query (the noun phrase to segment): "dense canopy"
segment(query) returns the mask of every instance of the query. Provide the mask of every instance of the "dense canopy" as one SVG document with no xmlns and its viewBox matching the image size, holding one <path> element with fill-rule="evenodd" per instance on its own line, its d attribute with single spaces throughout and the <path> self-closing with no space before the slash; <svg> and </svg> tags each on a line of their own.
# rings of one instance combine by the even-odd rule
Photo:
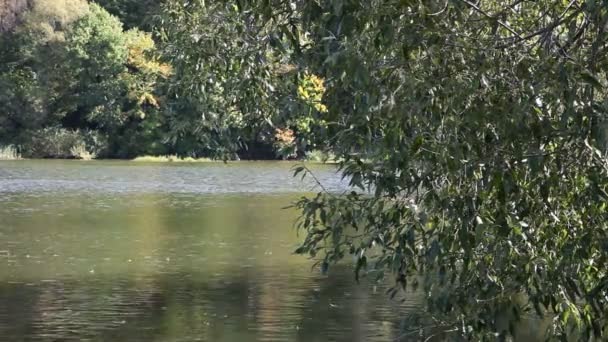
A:
<svg viewBox="0 0 608 342">
<path fill-rule="evenodd" d="M 528 2 L 524 1 L 331 1 L 235 3 L 245 22 L 261 23 L 270 21 L 277 28 L 271 35 L 288 46 L 277 46 L 302 73 L 312 71 L 326 80 L 323 101 L 334 136 L 329 140 L 331 149 L 344 159 L 339 165 L 352 184 L 368 191 L 340 196 L 322 192 L 317 197 L 297 203 L 304 212 L 300 224 L 308 236 L 297 252 L 324 256 L 324 267 L 351 253 L 357 258 L 356 273 L 383 276 L 386 270 L 402 290 L 421 284 L 428 296 L 428 317 L 421 320 L 434 323 L 425 333 L 440 331 L 448 338 L 459 336 L 474 338 L 513 335 L 517 323 L 527 312 L 554 318 L 548 336 L 580 340 L 605 338 L 608 329 L 607 216 L 606 109 L 606 44 L 607 4 L 599 1 Z M 199 5 L 192 4 L 185 12 L 196 12 Z"/>
</svg>

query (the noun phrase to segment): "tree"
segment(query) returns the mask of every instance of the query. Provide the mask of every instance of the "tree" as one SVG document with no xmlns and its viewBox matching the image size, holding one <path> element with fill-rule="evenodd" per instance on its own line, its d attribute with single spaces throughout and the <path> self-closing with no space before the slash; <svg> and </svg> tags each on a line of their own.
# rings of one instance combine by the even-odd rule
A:
<svg viewBox="0 0 608 342">
<path fill-rule="evenodd" d="M 2 33 L 0 37 L 0 106 L 1 135 L 2 143 L 23 143 L 25 131 L 56 123 L 65 113 L 64 109 L 55 107 L 57 100 L 73 82 L 71 69 L 66 65 L 64 52 L 65 32 L 73 22 L 84 15 L 88 9 L 86 2 L 79 0 L 66 0 L 58 1 L 38 0 L 33 2 L 30 10 L 21 14 L 20 23 L 13 31 Z"/>
<path fill-rule="evenodd" d="M 138 154 L 165 152 L 162 130 L 164 122 L 160 113 L 161 99 L 158 82 L 170 75 L 170 66 L 159 61 L 151 35 L 135 29 L 124 31 L 119 20 L 97 5 L 75 0 L 51 1 L 39 0 L 34 2 L 31 10 L 23 15 L 22 24 L 1 37 L 8 43 L 2 46 L 0 58 L 4 62 L 0 70 L 0 84 L 5 85 L 0 92 L 0 99 L 3 109 L 0 118 L 3 132 L 2 143 L 13 143 L 30 147 L 32 151 L 24 151 L 26 156 L 69 156 L 73 141 L 108 141 L 109 146 L 87 146 L 105 156 L 131 157 Z M 57 155 L 58 148 L 45 151 L 44 146 L 53 145 L 66 147 Z M 97 131 L 108 138 L 88 139 L 98 135 L 89 131 Z"/>
<path fill-rule="evenodd" d="M 273 29 L 272 22 L 261 22 L 255 19 L 256 13 L 240 11 L 238 6 L 229 2 L 208 4 L 201 2 L 191 2 L 184 4 L 170 1 L 164 7 L 165 15 L 161 29 L 161 36 L 164 42 L 164 54 L 170 57 L 175 72 L 169 93 L 170 108 L 169 119 L 173 143 L 188 147 L 197 154 L 209 154 L 228 159 L 232 158 L 248 144 L 263 143 L 270 145 L 274 135 L 275 119 L 279 118 L 290 98 L 283 97 L 285 86 L 293 86 L 292 82 L 280 81 L 291 76 L 288 69 L 283 68 L 275 47 L 283 43 L 269 34 Z"/>
<path fill-rule="evenodd" d="M 140 153 L 155 152 L 162 150 L 157 144 L 162 140 L 158 131 L 162 124 L 158 111 L 160 104 L 157 88 L 158 81 L 169 76 L 172 68 L 158 60 L 154 53 L 155 45 L 150 34 L 134 29 L 123 31 L 120 21 L 96 4 L 91 4 L 89 13 L 71 26 L 66 46 L 69 66 L 77 73 L 78 81 L 69 93 L 72 99 L 76 102 L 74 111 L 64 119 L 64 125 L 97 129 L 108 135 L 111 155 L 122 157 L 131 157 Z"/>
<path fill-rule="evenodd" d="M 153 18 L 159 8 L 161 1 L 155 0 L 99 0 L 95 2 L 113 15 L 120 19 L 127 29 L 138 28 L 149 32 L 152 28 Z"/>
<path fill-rule="evenodd" d="M 491 339 L 513 336 L 517 321 L 529 311 L 555 317 L 548 336 L 584 340 L 605 338 L 608 333 L 608 243 L 607 208 L 608 166 L 606 156 L 606 31 L 608 4 L 596 0 L 547 2 L 454 0 L 445 2 L 396 0 L 259 1 L 234 1 L 238 13 L 228 27 L 242 25 L 257 28 L 258 40 L 275 38 L 290 45 L 275 47 L 301 70 L 312 70 L 326 80 L 323 101 L 336 134 L 330 145 L 343 159 L 339 169 L 362 191 L 339 195 L 324 192 L 296 203 L 303 213 L 299 225 L 308 235 L 297 252 L 321 257 L 323 269 L 351 254 L 356 257 L 356 274 L 396 279 L 392 295 L 421 285 L 427 294 L 428 316 L 422 321 L 447 338 Z M 222 51 L 220 62 L 230 61 L 221 84 L 229 84 L 243 75 L 229 72 L 231 64 L 240 63 L 257 71 L 266 59 L 245 60 L 238 49 L 219 49 L 207 44 L 209 55 Z M 201 42 L 185 39 L 174 42 L 183 60 L 195 62 L 190 51 Z M 220 34 L 225 30 L 217 16 L 204 16 Z M 200 95 L 198 83 L 185 78 L 180 85 Z M 182 8 L 188 14 L 211 8 L 203 3 Z M 219 39 L 221 46 L 238 42 L 240 31 L 229 40 Z M 184 33 L 198 24 L 183 20 Z M 258 29 L 270 19 L 274 30 Z M 257 101 L 243 92 L 240 101 Z M 272 78 L 258 71 L 260 81 Z"/>
</svg>

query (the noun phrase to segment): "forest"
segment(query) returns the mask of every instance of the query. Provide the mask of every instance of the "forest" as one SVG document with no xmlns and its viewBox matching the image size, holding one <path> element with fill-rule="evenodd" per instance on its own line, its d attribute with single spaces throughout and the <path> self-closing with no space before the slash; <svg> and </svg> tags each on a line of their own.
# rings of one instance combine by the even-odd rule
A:
<svg viewBox="0 0 608 342">
<path fill-rule="evenodd" d="M 462 340 L 513 340 L 518 322 L 529 316 L 550 320 L 547 339 L 581 341 L 606 340 L 608 327 L 608 2 L 601 0 L 524 1 L 520 0 L 233 0 L 227 1 L 33 0 L 3 32 L 0 43 L 0 145 L 13 147 L 25 158 L 132 158 L 145 155 L 173 155 L 227 160 L 332 158 L 353 190 L 338 194 L 323 189 L 314 196 L 305 196 L 294 204 L 301 214 L 297 226 L 304 239 L 295 252 L 314 259 L 325 274 L 344 259 L 354 259 L 354 280 L 373 279 L 392 283 L 386 295 L 397 299 L 423 288 L 426 308 L 410 320 L 415 336 Z M 295 175 L 315 178 L 308 165 L 295 167 Z"/>
<path fill-rule="evenodd" d="M 234 89 L 222 89 L 220 69 L 208 71 L 208 90 L 203 84 L 197 85 L 206 98 L 190 94 L 193 84 L 185 84 L 187 72 L 191 77 L 194 65 L 180 65 L 189 57 L 175 54 L 182 32 L 174 32 L 167 36 L 169 26 L 154 30 L 165 21 L 160 14 L 163 8 L 158 1 L 99 1 L 91 4 L 84 0 L 37 0 L 25 2 L 26 6 L 15 5 L 13 13 L 7 13 L 0 44 L 0 146 L 10 147 L 26 158 L 131 158 L 147 155 L 177 155 L 183 157 L 208 157 L 230 159 L 289 159 L 305 157 L 310 151 L 316 159 L 324 157 L 324 137 L 327 127 L 320 99 L 324 91 L 323 80 L 312 74 L 299 76 L 298 85 L 290 85 L 294 75 L 285 75 L 284 88 L 291 93 L 278 108 L 268 109 L 261 103 L 253 108 L 239 108 L 239 96 Z M 259 94 L 260 103 L 274 91 L 251 74 L 238 87 L 249 96 Z M 274 68 L 285 68 L 285 74 L 293 67 L 276 60 Z M 223 32 L 217 39 L 232 39 L 237 32 Z M 170 15 L 170 5 L 166 5 L 164 15 Z M 230 70 L 238 65 L 222 65 Z M 258 58 L 269 58 L 261 52 Z M 238 70 L 247 73 L 255 70 Z M 213 53 L 222 53 L 219 48 Z"/>
</svg>

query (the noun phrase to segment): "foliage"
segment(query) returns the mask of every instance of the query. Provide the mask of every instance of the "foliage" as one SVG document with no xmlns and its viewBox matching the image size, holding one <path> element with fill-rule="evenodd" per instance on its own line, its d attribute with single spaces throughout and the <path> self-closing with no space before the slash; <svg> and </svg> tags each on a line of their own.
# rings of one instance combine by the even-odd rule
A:
<svg viewBox="0 0 608 342">
<path fill-rule="evenodd" d="M 162 52 L 171 66 L 158 57 L 152 36 L 136 29 L 124 31 L 121 22 L 101 7 L 75 0 L 36 0 L 20 26 L 0 37 L 0 144 L 19 144 L 25 156 L 68 157 L 83 150 L 102 156 L 130 157 L 140 154 L 236 158 L 245 151 L 277 151 L 284 157 L 301 156 L 313 148 L 335 152 L 344 176 L 361 191 L 340 195 L 322 192 L 297 203 L 303 214 L 300 226 L 308 235 L 298 252 L 320 258 L 324 269 L 352 253 L 357 276 L 396 279 L 392 296 L 421 285 L 427 295 L 429 330 L 444 332 L 443 338 L 491 339 L 512 337 L 517 321 L 528 312 L 555 317 L 549 338 L 605 339 L 608 332 L 608 234 L 606 201 L 608 197 L 607 129 L 608 5 L 605 1 L 490 1 L 336 0 L 314 1 L 253 0 L 214 2 L 166 0 L 158 21 Z M 101 3 L 125 19 L 136 0 L 110 0 Z M 86 140 L 90 130 L 100 133 L 99 145 Z"/>
<path fill-rule="evenodd" d="M 31 9 L 25 13 L 23 20 L 23 24 L 16 28 L 17 32 L 24 35 L 31 45 L 29 47 L 65 40 L 65 32 L 69 25 L 86 14 L 88 10 L 88 3 L 84 0 L 36 0 L 32 2 Z M 28 48 L 28 42 L 24 41 L 20 48 Z"/>
<path fill-rule="evenodd" d="M 8 43 L 2 45 L 0 58 L 4 63 L 0 70 L 0 103 L 3 109 L 0 113 L 0 139 L 4 143 L 11 143 L 30 146 L 31 131 L 60 126 L 70 130 L 95 130 L 108 138 L 109 147 L 104 152 L 106 156 L 130 157 L 138 154 L 166 152 L 162 130 L 164 119 L 160 113 L 162 100 L 158 93 L 159 82 L 171 74 L 170 66 L 159 61 L 155 51 L 155 44 L 150 34 L 134 29 L 123 31 L 121 22 L 98 5 L 74 0 L 52 2 L 37 0 L 33 5 L 32 10 L 25 14 L 23 24 L 17 27 L 14 32 L 3 35 L 2 39 Z M 23 153 L 35 155 L 37 151 Z"/>
<path fill-rule="evenodd" d="M 112 16 L 97 4 L 91 4 L 88 13 L 70 26 L 65 48 L 72 59 L 70 63 L 81 75 L 81 81 L 95 83 L 102 79 L 119 73 L 123 67 L 123 63 L 127 58 L 128 54 L 125 37 L 122 30 L 122 25 L 118 19 Z"/>
<path fill-rule="evenodd" d="M 187 2 L 166 1 L 163 15 L 156 20 L 161 29 L 157 37 L 162 43 L 160 52 L 152 35 L 136 28 L 127 17 L 132 14 L 148 24 L 155 15 L 145 11 L 129 12 L 144 5 L 146 1 L 114 0 L 89 3 L 83 0 L 33 0 L 32 5 L 13 32 L 0 33 L 0 143 L 23 145 L 30 139 L 29 132 L 51 127 L 62 127 L 69 130 L 94 130 L 107 137 L 109 146 L 102 157 L 131 158 L 138 155 L 214 156 L 227 159 L 252 158 L 303 157 L 308 149 L 324 147 L 329 131 L 323 106 L 324 80 L 310 70 L 287 62 L 283 54 L 289 47 L 285 33 L 276 33 L 272 21 L 259 21 L 257 13 L 243 11 L 229 3 Z M 276 141 L 275 129 L 291 130 L 296 140 L 286 145 Z M 119 18 L 127 21 L 125 31 Z"/>
<path fill-rule="evenodd" d="M 318 111 L 322 113 L 327 112 L 327 108 L 322 102 L 322 98 L 325 92 L 324 80 L 315 75 L 305 73 L 301 79 L 300 83 L 297 90 L 299 98 L 303 101 L 307 103 Z"/>
<path fill-rule="evenodd" d="M 474 3 L 467 0 L 441 2 L 397 0 L 260 1 L 252 0 L 206 5 L 202 2 L 175 3 L 169 10 L 181 32 L 172 50 L 178 70 L 187 70 L 177 81 L 191 99 L 201 99 L 217 115 L 212 122 L 221 127 L 233 116 L 247 118 L 243 109 L 258 102 L 263 109 L 277 105 L 266 95 L 235 87 L 255 78 L 256 84 L 280 84 L 274 73 L 266 72 L 276 63 L 297 65 L 296 70 L 311 70 L 325 80 L 323 102 L 334 137 L 327 143 L 343 160 L 339 166 L 352 185 L 365 191 L 338 195 L 323 192 L 297 203 L 303 213 L 300 226 L 308 235 L 297 252 L 322 257 L 324 268 L 352 253 L 356 260 L 356 277 L 372 274 L 380 279 L 389 274 L 397 281 L 392 295 L 422 283 L 427 300 L 430 327 L 422 332 L 439 331 L 444 338 L 492 339 L 512 337 L 518 321 L 528 312 L 555 317 L 549 338 L 602 339 L 608 334 L 607 213 L 608 168 L 605 156 L 606 78 L 606 31 L 608 4 L 598 1 L 525 2 L 500 0 Z M 238 110 L 229 100 L 238 92 Z M 274 112 L 269 118 L 289 119 Z M 256 52 L 243 54 L 251 46 Z M 275 41 L 274 46 L 258 43 Z"/>
<path fill-rule="evenodd" d="M 335 145 L 345 160 L 339 165 L 352 184 L 371 191 L 370 196 L 354 193 L 341 197 L 323 193 L 298 203 L 303 212 L 301 227 L 309 233 L 299 252 L 314 255 L 324 250 L 324 262 L 330 264 L 350 253 L 356 257 L 356 276 L 367 273 L 381 278 L 386 270 L 397 280 L 393 294 L 422 277 L 429 311 L 447 337 L 462 336 L 473 339 L 513 336 L 517 321 L 528 312 L 555 317 L 549 336 L 600 340 L 608 334 L 607 213 L 606 209 L 607 165 L 604 151 L 605 85 L 605 41 L 606 5 L 594 2 L 518 3 L 513 9 L 508 1 L 493 1 L 478 5 L 465 1 L 445 3 L 384 1 L 380 2 L 330 1 L 320 5 L 312 2 L 302 8 L 302 28 L 313 37 L 310 57 L 322 62 L 326 79 L 330 80 L 325 100 L 330 112 L 342 112 L 346 119 Z"/>
<path fill-rule="evenodd" d="M 95 154 L 88 151 L 86 146 L 83 142 L 79 144 L 70 148 L 70 153 L 74 158 L 84 160 L 91 160 L 95 158 L 96 156 Z"/>
<path fill-rule="evenodd" d="M 0 160 L 16 160 L 21 159 L 21 156 L 16 147 L 10 145 L 8 146 L 0 146 Z"/>
<path fill-rule="evenodd" d="M 158 61 L 153 53 L 155 45 L 149 34 L 136 30 L 122 31 L 120 22 L 96 5 L 91 5 L 90 15 L 75 24 L 72 33 L 73 40 L 68 45 L 72 56 L 71 67 L 79 66 L 79 83 L 74 92 L 81 94 L 78 99 L 78 110 L 71 119 L 77 124 L 88 123 L 87 127 L 98 129 L 108 134 L 112 151 L 114 156 L 129 157 L 139 154 L 163 152 L 158 131 L 162 125 L 162 119 L 159 115 L 160 99 L 156 94 L 157 82 L 161 79 L 169 76 L 171 71 L 169 66 Z"/>
<path fill-rule="evenodd" d="M 230 5 L 215 4 L 207 6 L 195 3 L 186 3 L 186 8 L 180 3 L 168 2 L 165 8 L 166 23 L 162 28 L 162 34 L 165 41 L 165 54 L 173 58 L 172 62 L 176 72 L 173 85 L 172 107 L 176 109 L 170 120 L 173 144 L 184 138 L 191 139 L 199 152 L 211 150 L 219 146 L 210 146 L 215 140 L 232 134 L 232 128 L 243 124 L 244 113 L 237 108 L 240 97 L 238 93 L 258 90 L 250 69 L 242 69 L 239 64 L 240 58 L 246 59 L 265 58 L 254 31 L 249 38 L 244 24 L 238 25 L 239 17 L 238 11 Z M 228 154 L 236 153 L 240 146 L 234 143 L 234 139 L 228 138 Z M 241 84 L 236 83 L 232 84 L 226 83 L 224 79 L 233 80 L 238 79 L 242 80 Z M 261 115 L 261 110 L 252 107 L 253 115 Z M 262 92 L 270 90 L 265 87 L 258 89 Z M 255 68 L 254 62 L 250 62 L 251 68 Z M 229 58 L 238 54 L 238 58 Z M 232 90 L 234 86 L 242 88 Z M 262 99 L 268 97 L 261 94 Z M 185 51 L 184 47 L 191 49 Z"/>
<path fill-rule="evenodd" d="M 38 128 L 49 124 L 53 124 L 65 114 L 62 108 L 56 105 L 57 100 L 71 83 L 71 72 L 65 61 L 62 44 L 64 43 L 66 30 L 76 20 L 87 13 L 86 2 L 73 0 L 56 1 L 38 0 L 33 2 L 31 10 L 23 14 L 22 24 L 15 28 L 14 32 L 3 33 L 0 37 L 0 109 L 0 140 L 5 143 L 19 143 L 20 137 L 26 130 Z"/>
<path fill-rule="evenodd" d="M 331 152 L 330 151 L 316 150 L 312 150 L 307 152 L 305 156 L 305 160 L 310 162 L 331 163 L 335 163 L 336 161 L 335 155 Z"/>
<path fill-rule="evenodd" d="M 295 114 L 287 119 L 287 124 L 295 128 L 297 135 L 297 139 L 296 146 L 298 151 L 306 151 L 312 148 L 323 148 L 326 144 L 326 140 L 328 128 L 328 123 L 326 120 L 327 108 L 322 101 L 325 94 L 325 90 L 324 80 L 318 76 L 305 71 L 298 77 L 297 94 L 297 100 L 295 105 L 290 110 Z"/>
<path fill-rule="evenodd" d="M 138 28 L 146 30 L 152 30 L 152 25 L 153 17 L 159 9 L 160 1 L 156 0 L 97 0 L 96 3 L 113 15 L 120 19 L 127 29 Z"/>
<path fill-rule="evenodd" d="M 296 139 L 294 135 L 294 131 L 290 129 L 283 129 L 277 128 L 275 131 L 275 147 L 277 154 L 283 158 L 283 159 L 287 159 L 291 157 L 295 157 L 297 149 L 295 142 Z"/>
<path fill-rule="evenodd" d="M 211 154 L 217 157 L 230 158 L 244 150 L 266 145 L 273 145 L 280 149 L 287 146 L 275 140 L 275 129 L 293 129 L 290 119 L 298 116 L 299 112 L 295 110 L 297 94 L 295 84 L 290 80 L 297 76 L 298 70 L 281 59 L 280 52 L 286 43 L 275 31 L 274 19 L 260 20 L 259 13 L 243 10 L 240 5 L 228 2 L 189 2 L 167 1 L 164 6 L 161 33 L 164 43 L 164 54 L 170 57 L 175 72 L 169 94 L 169 124 L 172 143 L 187 146 L 197 154 Z"/>
<path fill-rule="evenodd" d="M 91 131 L 69 130 L 62 128 L 50 127 L 34 131 L 28 134 L 29 138 L 23 145 L 24 157 L 44 158 L 89 159 L 95 158 L 98 155 L 102 155 L 107 147 L 107 142 L 96 133 Z"/>
<path fill-rule="evenodd" d="M 46 120 L 46 111 L 44 105 L 44 98 L 42 89 L 38 85 L 33 73 L 28 70 L 9 70 L 0 74 L 0 104 L 1 108 L 0 115 L 0 135 L 4 144 L 14 140 L 21 130 L 38 126 Z"/>
</svg>

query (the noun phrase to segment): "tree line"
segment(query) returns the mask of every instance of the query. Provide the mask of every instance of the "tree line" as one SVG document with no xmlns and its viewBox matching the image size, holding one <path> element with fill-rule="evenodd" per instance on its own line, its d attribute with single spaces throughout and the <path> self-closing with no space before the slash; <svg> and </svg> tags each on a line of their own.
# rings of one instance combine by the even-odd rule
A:
<svg viewBox="0 0 608 342">
<path fill-rule="evenodd" d="M 186 84 L 188 77 L 201 77 L 209 65 L 188 69 L 180 67 L 186 58 L 175 45 L 180 33 L 167 38 L 165 21 L 171 16 L 171 2 L 162 7 L 158 1 L 106 0 L 91 2 L 83 0 L 33 0 L 22 6 L 12 26 L 4 30 L 0 36 L 0 146 L 15 145 L 24 157 L 76 158 L 95 156 L 99 158 L 131 158 L 142 155 L 171 155 L 233 159 L 244 158 L 251 159 L 302 158 L 307 152 L 324 147 L 320 132 L 326 129 L 324 121 L 315 117 L 315 105 L 324 90 L 323 81 L 314 75 L 302 76 L 299 85 L 292 87 L 288 106 L 279 111 L 262 103 L 268 94 L 260 94 L 259 102 L 242 111 L 231 103 L 255 94 L 259 85 L 253 80 L 244 80 L 239 86 L 243 94 L 230 98 L 226 89 L 201 85 L 198 94 L 191 96 L 191 84 Z M 248 73 L 237 66 L 227 66 L 219 54 L 213 68 L 228 68 L 225 72 Z M 218 32 L 217 39 L 230 39 L 235 37 L 226 36 L 227 32 Z M 285 87 L 292 83 L 286 75 Z M 243 42 L 224 40 L 223 44 Z M 213 84 L 213 75 L 206 80 Z M 212 108 L 216 102 L 222 106 Z M 268 58 L 259 53 L 258 58 Z"/>
</svg>

